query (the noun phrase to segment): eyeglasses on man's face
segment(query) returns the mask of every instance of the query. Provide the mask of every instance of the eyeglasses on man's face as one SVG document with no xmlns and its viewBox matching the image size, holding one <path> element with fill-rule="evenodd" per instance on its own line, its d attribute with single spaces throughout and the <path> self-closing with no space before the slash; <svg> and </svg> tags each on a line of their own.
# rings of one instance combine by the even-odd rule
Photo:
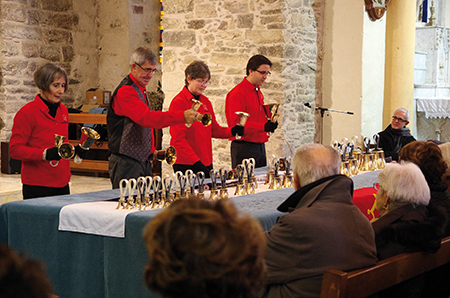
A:
<svg viewBox="0 0 450 298">
<path fill-rule="evenodd" d="M 265 75 L 270 76 L 271 74 L 271 72 L 269 71 L 265 72 L 267 71 L 254 70 L 264 76 Z"/>
<path fill-rule="evenodd" d="M 135 64 L 139 66 L 144 72 L 148 74 L 151 73 L 155 74 L 157 71 L 157 69 L 156 68 L 152 69 L 154 68 L 144 68 L 139 64 L 135 62 Z"/>
<path fill-rule="evenodd" d="M 403 122 L 407 122 L 408 121 L 401 118 L 394 116 L 392 116 L 392 120 L 397 121 Z"/>
</svg>

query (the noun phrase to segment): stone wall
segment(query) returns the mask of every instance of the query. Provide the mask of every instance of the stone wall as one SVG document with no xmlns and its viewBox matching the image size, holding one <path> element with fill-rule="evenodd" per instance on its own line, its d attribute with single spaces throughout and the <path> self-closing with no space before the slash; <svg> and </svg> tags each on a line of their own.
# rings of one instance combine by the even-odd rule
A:
<svg viewBox="0 0 450 298">
<path fill-rule="evenodd" d="M 4 127 L 0 132 L 0 141 L 9 141 L 14 115 L 22 106 L 33 99 L 38 91 L 33 82 L 33 74 L 37 67 L 46 62 L 51 61 L 64 67 L 69 72 L 69 89 L 62 101 L 70 107 L 80 105 L 84 100 L 84 93 L 79 90 L 86 90 L 87 82 L 97 79 L 98 75 L 97 68 L 91 66 L 98 64 L 95 51 L 96 38 L 92 31 L 97 8 L 91 1 L 53 0 L 17 0 L 13 1 L 3 0 L 1 4 L 1 37 L 2 50 L 0 54 L 1 77 L 0 84 L 0 117 L 4 123 Z"/>
<path fill-rule="evenodd" d="M 243 79 L 248 59 L 255 54 L 263 54 L 273 62 L 272 74 L 266 81 L 262 88 L 266 103 L 281 103 L 281 116 L 279 120 L 279 127 L 266 145 L 268 155 L 284 156 L 289 155 L 300 145 L 314 141 L 314 111 L 304 109 L 304 102 L 314 102 L 315 94 L 315 77 L 317 50 L 316 41 L 317 32 L 312 0 L 269 0 L 255 1 L 249 0 L 237 1 L 229 0 L 219 1 L 197 0 L 164 0 L 165 16 L 163 20 L 164 29 L 163 40 L 164 45 L 162 71 L 163 69 L 162 86 L 166 94 L 165 109 L 169 107 L 170 101 L 184 86 L 184 68 L 194 60 L 203 60 L 209 65 L 212 75 L 210 83 L 204 94 L 211 100 L 219 124 L 226 126 L 224 109 L 226 93 Z M 228 140 L 213 139 L 213 148 L 215 168 L 231 166 Z M 163 147 L 168 145 L 170 141 L 169 129 L 164 130 Z"/>
</svg>

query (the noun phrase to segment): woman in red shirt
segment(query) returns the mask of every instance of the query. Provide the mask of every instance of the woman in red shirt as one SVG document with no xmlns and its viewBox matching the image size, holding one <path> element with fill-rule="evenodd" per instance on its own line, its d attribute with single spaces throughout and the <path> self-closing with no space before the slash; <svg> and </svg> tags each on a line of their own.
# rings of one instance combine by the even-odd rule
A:
<svg viewBox="0 0 450 298">
<path fill-rule="evenodd" d="M 244 135 L 244 127 L 236 125 L 232 128 L 220 126 L 217 122 L 212 105 L 208 98 L 202 95 L 208 85 L 211 75 L 208 67 L 203 61 L 194 61 L 185 69 L 185 86 L 179 94 L 175 96 L 170 105 L 169 111 L 184 110 L 192 108 L 193 103 L 193 99 L 199 100 L 202 104 L 197 111 L 201 114 L 209 113 L 212 117 L 211 125 L 205 126 L 199 121 L 194 122 L 189 128 L 184 124 L 175 125 L 170 127 L 171 140 L 171 144 L 177 151 L 177 160 L 173 167 L 174 171 L 182 171 L 184 174 L 186 170 L 191 169 L 196 173 L 202 170 L 209 178 L 209 172 L 213 167 L 212 144 L 211 139 L 216 138 L 225 139 L 237 135 Z"/>
<path fill-rule="evenodd" d="M 27 199 L 48 196 L 70 194 L 70 189 L 68 184 L 71 176 L 69 160 L 62 159 L 58 153 L 58 148 L 54 145 L 55 133 L 68 138 L 68 108 L 59 101 L 67 89 L 67 74 L 64 69 L 51 63 L 47 63 L 36 70 L 34 74 L 34 81 L 40 92 L 35 98 L 20 109 L 15 115 L 10 142 L 10 153 L 11 157 L 22 161 L 21 176 L 23 187 L 23 199 Z M 80 157 L 85 155 L 78 151 Z M 76 150 L 79 151 L 79 145 Z"/>
</svg>

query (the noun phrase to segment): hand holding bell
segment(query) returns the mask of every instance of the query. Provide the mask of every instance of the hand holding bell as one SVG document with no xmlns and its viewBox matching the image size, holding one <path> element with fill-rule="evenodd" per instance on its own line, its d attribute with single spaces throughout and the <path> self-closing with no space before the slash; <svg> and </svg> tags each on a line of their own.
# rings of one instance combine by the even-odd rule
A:
<svg viewBox="0 0 450 298">
<path fill-rule="evenodd" d="M 239 126 L 244 127 L 248 118 L 250 115 L 249 114 L 245 112 L 240 111 L 234 113 L 240 116 L 239 123 L 236 125 Z M 241 138 L 243 134 L 243 130 L 241 135 L 240 133 L 239 135 L 239 130 L 238 132 L 236 128 L 234 132 L 232 131 L 232 134 L 235 135 L 237 140 L 241 139 Z M 234 126 L 232 130 L 233 130 L 235 128 Z"/>
<path fill-rule="evenodd" d="M 86 127 L 82 127 L 81 130 L 82 133 L 79 145 L 77 147 L 75 150 L 76 151 L 74 159 L 74 162 L 78 164 L 86 157 L 87 152 L 92 145 L 96 140 L 100 139 L 100 135 L 98 132 L 91 128 Z"/>
<path fill-rule="evenodd" d="M 205 127 L 210 125 L 212 121 L 212 117 L 211 114 L 207 113 L 203 114 L 203 115 L 199 113 L 196 111 L 198 111 L 199 108 L 203 103 L 196 99 L 192 98 L 193 104 L 191 108 L 191 110 L 197 112 L 195 117 L 193 122 L 190 123 L 189 124 L 186 120 L 186 127 L 191 127 L 192 125 L 192 123 L 196 121 L 200 121 Z"/>
</svg>

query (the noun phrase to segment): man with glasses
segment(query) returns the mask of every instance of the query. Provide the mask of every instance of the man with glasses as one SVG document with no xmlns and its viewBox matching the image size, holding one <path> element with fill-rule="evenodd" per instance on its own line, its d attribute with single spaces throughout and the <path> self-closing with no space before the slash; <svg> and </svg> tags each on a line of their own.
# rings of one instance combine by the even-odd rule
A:
<svg viewBox="0 0 450 298">
<path fill-rule="evenodd" d="M 266 157 L 265 142 L 267 142 L 270 134 L 274 132 L 279 123 L 269 121 L 270 116 L 263 107 L 264 103 L 264 97 L 260 90 L 260 87 L 271 73 L 270 71 L 272 63 L 269 59 L 261 55 L 255 55 L 249 59 L 246 70 L 246 77 L 227 94 L 225 110 L 227 119 L 228 126 L 233 127 L 239 123 L 240 117 L 236 112 L 247 112 L 249 116 L 245 125 L 245 134 L 241 139 L 231 138 L 231 148 L 232 168 L 236 168 L 237 165 L 241 164 L 243 159 L 254 158 L 256 162 L 256 167 L 261 167 L 266 166 Z"/>
<path fill-rule="evenodd" d="M 391 159 L 398 162 L 398 157 L 399 153 L 403 146 L 407 144 L 416 140 L 411 134 L 410 129 L 406 127 L 409 123 L 409 119 L 410 115 L 408 110 L 404 108 L 399 108 L 394 111 L 391 124 L 382 132 L 378 133 L 380 137 L 379 142 L 379 146 L 383 149 L 386 159 L 393 158 Z"/>
<path fill-rule="evenodd" d="M 109 173 L 113 188 L 119 188 L 119 183 L 121 179 L 137 178 L 141 176 L 148 176 L 152 174 L 152 166 L 150 158 L 155 150 L 153 135 L 153 128 L 161 129 L 168 126 L 183 123 L 192 124 L 195 120 L 198 113 L 190 109 L 183 111 L 164 112 L 152 110 L 147 95 L 146 87 L 156 71 L 157 57 L 149 48 L 139 47 L 131 54 L 131 73 L 125 77 L 113 93 L 108 111 L 107 122 L 109 137 L 108 145 L 111 155 L 109 159 Z"/>
</svg>

